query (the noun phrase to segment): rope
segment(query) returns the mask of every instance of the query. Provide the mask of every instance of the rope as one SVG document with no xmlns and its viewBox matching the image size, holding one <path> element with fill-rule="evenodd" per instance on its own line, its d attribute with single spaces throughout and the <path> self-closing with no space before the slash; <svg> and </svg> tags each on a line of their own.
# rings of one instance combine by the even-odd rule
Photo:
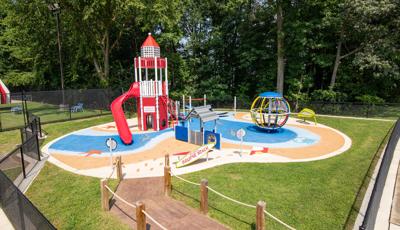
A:
<svg viewBox="0 0 400 230">
<path fill-rule="evenodd" d="M 127 205 L 131 207 L 136 208 L 136 205 L 132 204 L 128 202 L 124 199 L 115 193 L 107 186 L 105 186 L 107 189 L 108 190 L 113 194 L 113 196 L 117 197 L 117 198 Z M 142 211 L 146 216 L 148 218 L 159 227 L 164 230 L 166 230 L 168 229 L 163 226 L 152 217 L 151 218 L 150 214 L 143 210 Z"/>
<path fill-rule="evenodd" d="M 271 214 L 265 210 L 264 209 L 264 213 L 268 215 L 270 217 L 276 221 L 289 229 L 293 230 L 297 230 L 296 229 L 290 226 L 279 219 Z"/>
<path fill-rule="evenodd" d="M 126 200 L 119 196 L 115 193 L 107 186 L 105 186 L 113 195 L 114 196 L 118 198 L 120 200 L 127 205 L 131 207 L 136 208 L 136 205 L 130 203 L 126 201 Z"/>
<path fill-rule="evenodd" d="M 114 172 L 116 167 L 114 166 L 116 165 L 113 165 L 111 173 L 107 178 L 108 179 L 110 179 L 112 176 Z"/>
<path fill-rule="evenodd" d="M 148 218 L 159 227 L 164 230 L 166 230 L 168 229 L 163 226 L 152 217 L 144 210 L 141 211 L 146 215 L 147 219 Z"/>
<path fill-rule="evenodd" d="M 253 208 L 255 209 L 257 207 L 254 205 L 252 205 L 236 200 L 221 193 L 208 186 L 206 186 L 209 190 L 222 197 L 233 202 L 246 207 Z M 265 210 L 264 209 L 264 213 L 279 223 L 291 230 L 297 230 L 282 221 Z M 172 173 L 172 169 L 170 172 L 171 175 L 176 177 L 181 180 L 184 181 L 193 185 L 200 186 L 200 184 L 187 180 Z"/>
<path fill-rule="evenodd" d="M 208 186 L 207 187 L 208 189 L 213 192 L 220 196 L 233 202 L 247 207 L 252 208 L 256 208 L 256 206 L 248 204 L 241 202 L 229 197 L 224 195 L 220 193 Z"/>
<path fill-rule="evenodd" d="M 171 176 L 174 176 L 179 179 L 188 183 L 196 186 L 200 186 L 200 184 L 198 183 L 193 182 L 185 179 L 179 176 L 175 175 L 172 171 L 171 169 L 170 172 Z"/>
</svg>

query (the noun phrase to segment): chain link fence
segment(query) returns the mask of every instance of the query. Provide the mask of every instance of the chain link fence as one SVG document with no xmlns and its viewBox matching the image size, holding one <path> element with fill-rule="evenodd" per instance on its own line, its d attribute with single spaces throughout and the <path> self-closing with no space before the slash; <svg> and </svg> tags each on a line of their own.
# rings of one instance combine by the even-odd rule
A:
<svg viewBox="0 0 400 230">
<path fill-rule="evenodd" d="M 333 102 L 313 101 L 296 103 L 292 101 L 288 101 L 291 106 L 291 112 L 296 113 L 301 111 L 302 109 L 307 108 L 314 110 L 318 114 L 342 116 L 348 116 L 372 118 L 381 118 L 396 119 L 400 117 L 400 103 L 391 103 L 371 104 L 356 102 Z M 206 97 L 206 103 L 213 106 L 212 107 L 217 110 L 242 111 L 249 111 L 252 103 L 250 100 L 234 97 L 227 96 L 223 98 L 210 98 Z M 198 106 L 203 105 L 204 101 L 200 100 L 192 100 L 192 106 Z M 189 105 L 189 96 L 185 96 L 185 106 Z M 182 98 L 178 99 L 182 105 Z M 204 99 L 204 96 L 200 97 Z"/>
</svg>

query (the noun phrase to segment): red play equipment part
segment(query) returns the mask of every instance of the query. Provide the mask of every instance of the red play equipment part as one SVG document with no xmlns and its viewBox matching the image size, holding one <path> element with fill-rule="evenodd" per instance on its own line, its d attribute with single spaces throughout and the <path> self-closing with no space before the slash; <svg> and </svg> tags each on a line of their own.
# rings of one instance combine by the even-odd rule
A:
<svg viewBox="0 0 400 230">
<path fill-rule="evenodd" d="M 128 91 L 117 98 L 112 102 L 111 107 L 112 114 L 118 130 L 119 135 L 122 140 L 125 144 L 131 144 L 132 142 L 132 135 L 127 122 L 122 106 L 124 102 L 130 98 L 138 98 L 140 95 L 140 87 L 139 82 L 134 82 L 136 83 L 133 83 Z"/>
<path fill-rule="evenodd" d="M 124 144 L 132 144 L 132 136 L 125 117 L 122 106 L 127 99 L 132 98 L 136 99 L 137 110 L 138 130 L 145 131 L 151 129 L 155 131 L 160 131 L 178 123 L 179 106 L 172 100 L 168 96 L 168 65 L 167 58 L 160 57 L 160 47 L 150 33 L 141 47 L 141 56 L 134 58 L 134 77 L 135 81 L 131 86 L 128 92 L 125 93 L 113 101 L 111 105 L 111 109 L 120 137 Z"/>
<path fill-rule="evenodd" d="M 10 92 L 4 83 L 0 80 L 0 104 L 6 104 L 11 103 L 10 96 Z"/>
</svg>

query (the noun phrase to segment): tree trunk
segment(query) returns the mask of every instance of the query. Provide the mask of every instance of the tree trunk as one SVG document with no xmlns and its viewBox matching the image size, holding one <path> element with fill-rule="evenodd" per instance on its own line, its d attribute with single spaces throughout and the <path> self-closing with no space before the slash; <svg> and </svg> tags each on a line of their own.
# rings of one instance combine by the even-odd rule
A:
<svg viewBox="0 0 400 230">
<path fill-rule="evenodd" d="M 281 3 L 277 0 L 277 91 L 282 94 L 283 94 L 284 80 L 284 44 L 283 23 L 283 16 Z"/>
<path fill-rule="evenodd" d="M 104 77 L 106 82 L 103 82 L 107 84 L 108 84 L 108 80 L 110 69 L 110 65 L 109 61 L 110 51 L 109 32 L 107 29 L 105 33 L 105 38 L 104 43 L 105 41 L 104 48 Z"/>
<path fill-rule="evenodd" d="M 331 78 L 331 80 L 329 88 L 331 90 L 333 90 L 335 85 L 337 74 L 338 69 L 340 64 L 341 56 L 342 40 L 341 37 L 337 44 L 337 50 L 335 60 L 334 66 Z"/>
</svg>

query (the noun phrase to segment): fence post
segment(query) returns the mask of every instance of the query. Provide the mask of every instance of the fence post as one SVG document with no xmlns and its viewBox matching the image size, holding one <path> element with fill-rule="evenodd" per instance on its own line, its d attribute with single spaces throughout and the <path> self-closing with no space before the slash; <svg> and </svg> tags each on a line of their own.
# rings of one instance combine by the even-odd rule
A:
<svg viewBox="0 0 400 230">
<path fill-rule="evenodd" d="M 122 157 L 120 156 L 118 156 L 116 160 L 117 177 L 117 178 L 120 182 L 123 178 L 122 169 Z"/>
<path fill-rule="evenodd" d="M 237 99 L 235 95 L 234 98 L 234 106 L 233 110 L 234 108 L 234 113 L 236 113 L 237 105 Z"/>
<path fill-rule="evenodd" d="M 145 211 L 145 204 L 143 202 L 139 201 L 136 204 L 136 225 L 137 223 L 136 229 L 139 230 L 146 230 L 146 217 L 143 211 Z"/>
<path fill-rule="evenodd" d="M 265 228 L 265 215 L 264 210 L 265 212 L 266 203 L 263 201 L 258 201 L 256 207 L 256 230 L 264 230 Z"/>
<path fill-rule="evenodd" d="M 170 166 L 165 165 L 164 168 L 164 195 L 166 196 L 170 196 L 172 188 L 171 179 L 171 175 L 170 170 L 171 172 Z"/>
<path fill-rule="evenodd" d="M 22 145 L 19 145 L 21 156 L 22 169 L 24 178 L 26 178 L 25 164 L 24 162 L 23 149 Z"/>
<path fill-rule="evenodd" d="M 39 142 L 38 133 L 36 133 L 35 136 L 36 145 L 37 149 L 38 160 L 41 161 L 40 146 Z"/>
<path fill-rule="evenodd" d="M 107 179 L 101 179 L 100 188 L 101 186 L 101 198 L 102 210 L 105 211 L 109 211 L 110 207 L 109 202 L 109 192 L 107 188 L 106 187 L 108 183 L 107 184 Z"/>
<path fill-rule="evenodd" d="M 69 112 L 69 119 L 72 120 L 72 115 L 71 106 L 68 106 Z"/>
<path fill-rule="evenodd" d="M 42 132 L 41 121 L 40 117 L 37 117 L 39 126 L 39 131 L 41 139 L 43 137 Z"/>
<path fill-rule="evenodd" d="M 170 166 L 169 154 L 166 154 L 165 157 L 165 164 L 163 165 L 167 166 Z"/>
<path fill-rule="evenodd" d="M 207 214 L 208 212 L 208 181 L 207 179 L 203 179 L 201 180 L 200 189 L 200 210 L 203 214 Z"/>
</svg>

